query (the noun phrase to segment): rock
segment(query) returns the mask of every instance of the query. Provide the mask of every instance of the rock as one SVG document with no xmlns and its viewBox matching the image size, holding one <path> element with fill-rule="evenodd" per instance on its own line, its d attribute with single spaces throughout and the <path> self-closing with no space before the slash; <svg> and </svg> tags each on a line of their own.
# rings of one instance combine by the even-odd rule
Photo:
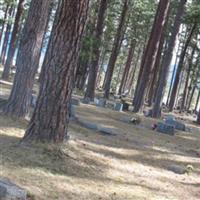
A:
<svg viewBox="0 0 200 200">
<path fill-rule="evenodd" d="M 104 134 L 109 135 L 117 135 L 115 131 L 111 128 L 105 127 L 107 126 L 99 125 L 98 127 L 98 131 Z"/>
<path fill-rule="evenodd" d="M 76 106 L 80 106 L 80 100 L 75 98 L 72 98 L 71 100 L 71 104 Z"/>
<path fill-rule="evenodd" d="M 123 104 L 121 103 L 116 103 L 114 107 L 114 110 L 121 112 L 122 112 L 123 108 Z"/>
<path fill-rule="evenodd" d="M 79 123 L 86 128 L 94 130 L 98 130 L 98 125 L 94 123 L 86 121 L 87 120 L 79 119 Z"/>
<path fill-rule="evenodd" d="M 185 131 L 186 129 L 185 123 L 184 125 L 182 122 L 177 121 L 173 119 L 167 118 L 165 121 L 165 123 L 171 125 L 175 127 L 175 129 L 182 131 Z"/>
<path fill-rule="evenodd" d="M 0 198 L 2 200 L 26 200 L 27 194 L 27 192 L 23 189 L 12 183 L 8 181 L 0 180 Z M 3 196 L 1 196 L 2 193 Z"/>
<path fill-rule="evenodd" d="M 175 126 L 170 125 L 165 123 L 159 122 L 157 125 L 156 129 L 158 132 L 170 135 L 174 136 L 173 135 L 175 134 L 174 127 Z"/>
<path fill-rule="evenodd" d="M 168 165 L 168 170 L 173 172 L 177 174 L 183 174 L 187 173 L 187 169 L 183 166 L 175 165 L 170 165 L 169 167 Z"/>
<path fill-rule="evenodd" d="M 106 99 L 102 98 L 100 99 L 99 100 L 96 105 L 99 107 L 105 107 L 106 105 Z"/>
</svg>

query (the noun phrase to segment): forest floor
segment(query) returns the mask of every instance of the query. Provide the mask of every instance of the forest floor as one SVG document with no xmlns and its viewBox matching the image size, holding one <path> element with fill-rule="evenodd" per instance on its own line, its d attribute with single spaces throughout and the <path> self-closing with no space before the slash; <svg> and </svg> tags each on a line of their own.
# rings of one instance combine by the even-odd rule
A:
<svg viewBox="0 0 200 200">
<path fill-rule="evenodd" d="M 24 120 L 16 120 L 0 115 L 0 176 L 10 180 L 27 190 L 31 200 L 140 200 L 196 200 L 200 199 L 200 158 L 198 153 L 200 152 L 200 127 L 190 124 L 191 132 L 176 132 L 176 136 L 170 136 L 158 133 L 150 129 L 151 125 L 157 120 L 142 117 L 141 127 L 121 122 L 120 118 L 126 116 L 132 116 L 132 113 L 122 113 L 89 105 L 80 104 L 77 108 L 77 115 L 85 120 L 90 121 L 115 129 L 117 133 L 116 135 L 104 135 L 97 131 L 87 129 L 80 125 L 75 121 L 70 123 L 69 131 L 70 139 L 67 143 L 59 146 L 42 144 L 35 144 L 31 146 L 22 146 L 18 145 L 23 135 L 28 122 Z M 193 166 L 194 170 L 189 174 L 180 175 L 168 170 L 168 167 L 173 164 L 184 166 L 189 164 Z M 9 86 L 4 88 L 3 97 L 7 97 L 6 91 L 9 93 Z"/>
</svg>

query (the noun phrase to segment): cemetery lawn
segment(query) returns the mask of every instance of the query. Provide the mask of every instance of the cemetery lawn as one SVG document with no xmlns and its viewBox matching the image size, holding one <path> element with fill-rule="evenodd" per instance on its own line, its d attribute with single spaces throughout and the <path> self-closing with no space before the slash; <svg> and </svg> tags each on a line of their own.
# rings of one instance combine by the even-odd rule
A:
<svg viewBox="0 0 200 200">
<path fill-rule="evenodd" d="M 131 114 L 121 113 L 106 109 L 100 108 L 90 105 L 82 105 L 77 108 L 77 115 L 87 120 L 108 126 L 117 130 L 117 135 L 114 136 L 104 135 L 96 131 L 90 130 L 83 127 L 76 122 L 71 122 L 69 131 L 70 137 L 69 142 L 60 146 L 41 144 L 34 144 L 31 146 L 19 146 L 18 144 L 24 132 L 28 121 L 17 121 L 0 115 L 0 152 L 1 156 L 0 163 L 0 176 L 10 180 L 28 191 L 30 200 L 102 200 L 186 200 L 200 200 L 200 130 L 195 126 L 191 133 L 183 132 L 177 132 L 175 137 L 157 133 L 149 129 L 154 120 L 146 118 L 142 119 L 142 126 L 136 126 L 120 122 L 120 118 Z M 184 166 L 191 164 L 195 170 L 189 174 L 178 175 L 168 170 L 168 167 L 173 164 Z"/>
</svg>

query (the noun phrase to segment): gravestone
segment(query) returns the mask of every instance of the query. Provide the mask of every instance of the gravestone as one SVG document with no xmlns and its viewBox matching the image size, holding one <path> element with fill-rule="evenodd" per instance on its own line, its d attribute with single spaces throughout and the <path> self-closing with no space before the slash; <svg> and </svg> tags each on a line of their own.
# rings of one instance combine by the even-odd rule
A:
<svg viewBox="0 0 200 200">
<path fill-rule="evenodd" d="M 114 135 L 112 136 L 117 135 L 114 130 L 114 129 L 106 127 L 107 126 L 99 125 L 98 127 L 98 131 L 106 135 Z"/>
<path fill-rule="evenodd" d="M 71 104 L 76 106 L 80 106 L 80 100 L 75 98 L 72 98 L 71 100 Z"/>
<path fill-rule="evenodd" d="M 153 112 L 151 108 L 150 110 L 146 111 L 143 112 L 145 117 L 152 117 L 152 113 L 153 115 L 152 111 Z"/>
<path fill-rule="evenodd" d="M 130 123 L 130 119 L 131 121 L 130 117 L 122 117 L 121 116 L 120 121 L 126 123 Z"/>
<path fill-rule="evenodd" d="M 116 104 L 108 102 L 106 105 L 106 107 L 110 109 L 114 109 L 114 105 Z"/>
<path fill-rule="evenodd" d="M 185 131 L 186 129 L 186 127 L 184 123 L 180 122 L 170 118 L 167 118 L 165 121 L 165 123 L 171 125 L 175 127 L 175 129 L 182 131 Z"/>
<path fill-rule="evenodd" d="M 84 104 L 89 104 L 90 102 L 90 98 L 85 98 L 80 101 Z"/>
<path fill-rule="evenodd" d="M 94 123 L 86 121 L 87 120 L 79 119 L 79 123 L 86 128 L 94 130 L 97 130 L 98 129 L 98 125 Z"/>
<path fill-rule="evenodd" d="M 165 119 L 170 119 L 168 120 L 172 119 L 170 120 L 175 120 L 175 116 L 171 115 L 166 115 Z"/>
<path fill-rule="evenodd" d="M 121 103 L 116 103 L 114 107 L 114 110 L 121 112 L 123 111 L 123 104 Z"/>
<path fill-rule="evenodd" d="M 169 166 L 168 166 L 167 170 L 168 168 L 168 170 L 173 172 L 177 174 L 185 174 L 187 171 L 187 169 L 183 166 L 173 164 Z"/>
<path fill-rule="evenodd" d="M 123 111 L 128 111 L 129 109 L 129 104 L 125 102 L 123 102 Z"/>
<path fill-rule="evenodd" d="M 165 123 L 159 122 L 157 125 L 156 129 L 158 132 L 170 135 L 174 136 L 173 135 L 175 134 L 174 127 L 175 126 L 170 125 Z"/>
<path fill-rule="evenodd" d="M 8 181 L 2 180 L 0 180 L 0 199 L 3 200 L 26 200 L 27 194 L 27 192 L 23 189 L 12 183 Z"/>
<path fill-rule="evenodd" d="M 100 101 L 97 102 L 97 106 L 100 107 L 105 107 L 106 105 L 106 99 L 102 98 L 98 100 Z"/>
</svg>

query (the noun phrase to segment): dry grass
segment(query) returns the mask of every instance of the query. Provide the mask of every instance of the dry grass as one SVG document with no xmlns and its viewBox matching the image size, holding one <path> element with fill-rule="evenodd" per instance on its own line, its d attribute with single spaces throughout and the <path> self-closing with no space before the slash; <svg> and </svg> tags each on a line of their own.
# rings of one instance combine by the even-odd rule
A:
<svg viewBox="0 0 200 200">
<path fill-rule="evenodd" d="M 195 200 L 200 199 L 200 159 L 196 154 L 200 145 L 200 131 L 189 133 L 180 132 L 174 137 L 159 134 L 144 127 L 138 127 L 120 122 L 119 117 L 126 115 L 131 115 L 107 110 L 85 105 L 78 108 L 78 115 L 85 119 L 117 128 L 118 136 L 107 136 L 84 128 L 75 123 L 70 124 L 70 141 L 66 144 L 60 146 L 39 144 L 30 146 L 19 146 L 18 143 L 23 135 L 27 122 L 23 121 L 17 121 L 0 115 L 0 148 L 1 158 L 0 162 L 1 176 L 9 179 L 28 190 L 32 199 L 39 200 L 110 200 L 138 200 L 142 199 L 151 200 Z M 168 165 L 175 164 L 183 165 L 192 164 L 195 171 L 188 175 L 177 175 L 167 170 Z M 151 125 L 152 121 L 148 119 L 143 119 L 143 125 L 147 127 Z"/>
<path fill-rule="evenodd" d="M 97 132 L 82 127 L 74 122 L 70 124 L 70 139 L 68 143 L 59 146 L 42 144 L 35 144 L 31 146 L 20 146 L 19 142 L 24 133 L 28 121 L 20 121 L 0 115 L 0 176 L 9 179 L 27 190 L 31 200 L 135 200 L 196 200 L 200 199 L 200 158 L 197 154 L 200 150 L 200 128 L 193 125 L 191 133 L 183 132 L 177 132 L 175 137 L 159 134 L 150 130 L 151 125 L 157 121 L 152 119 L 142 118 L 142 126 L 136 126 L 120 122 L 120 118 L 126 116 L 131 116 L 133 113 L 121 113 L 95 107 L 96 106 L 82 105 L 77 109 L 77 114 L 83 119 L 114 128 L 118 134 L 114 136 L 103 135 Z M 175 174 L 167 170 L 168 166 L 172 164 L 185 165 L 190 164 L 194 167 L 194 171 L 190 174 L 180 175 Z M 7 98 L 9 94 L 11 86 L 0 84 L 0 98 Z M 37 84 L 34 91 L 37 91 Z"/>
</svg>

